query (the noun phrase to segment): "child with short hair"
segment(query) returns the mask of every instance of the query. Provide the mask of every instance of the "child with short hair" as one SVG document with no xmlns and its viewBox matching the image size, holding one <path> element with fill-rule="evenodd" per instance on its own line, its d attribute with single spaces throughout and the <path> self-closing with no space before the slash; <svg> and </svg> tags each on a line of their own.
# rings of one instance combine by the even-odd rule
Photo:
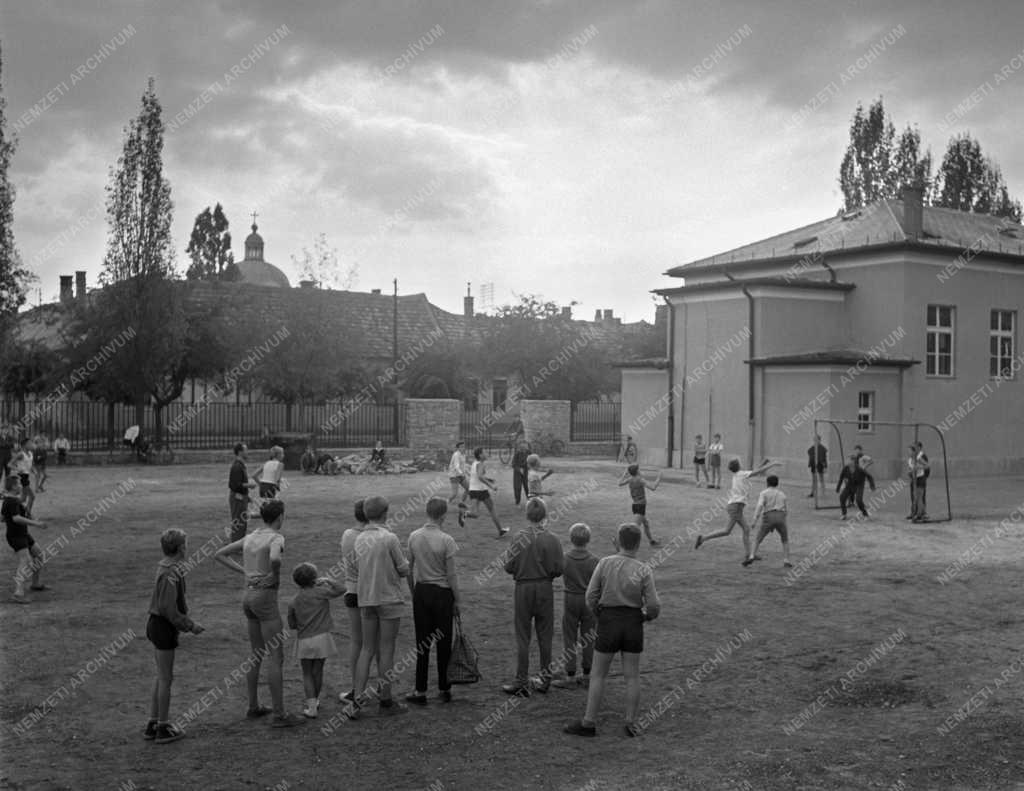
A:
<svg viewBox="0 0 1024 791">
<path fill-rule="evenodd" d="M 869 515 L 864 504 L 863 497 L 865 481 L 869 483 L 872 491 L 876 489 L 874 479 L 860 463 L 861 458 L 856 452 L 849 456 L 848 463 L 844 466 L 840 474 L 836 490 L 840 495 L 841 519 L 847 518 L 847 506 L 855 502 L 862 515 L 867 518 Z"/>
<path fill-rule="evenodd" d="M 25 584 L 30 578 L 32 591 L 46 591 L 49 587 L 41 583 L 40 575 L 43 564 L 43 554 L 28 531 L 28 527 L 47 528 L 46 523 L 29 517 L 21 500 L 21 485 L 18 475 L 9 475 L 4 480 L 4 495 L 0 512 L 6 527 L 6 541 L 15 552 L 18 563 L 14 578 L 15 588 L 11 601 L 20 604 L 28 604 L 30 600 L 25 593 Z"/>
<path fill-rule="evenodd" d="M 618 482 L 619 487 L 628 485 L 632 501 L 632 512 L 635 517 L 636 524 L 643 529 L 651 547 L 657 546 L 661 543 L 652 536 L 650 525 L 646 515 L 646 490 L 655 491 L 660 482 L 662 473 L 659 471 L 653 483 L 647 481 L 640 473 L 639 464 L 630 464 Z"/>
<path fill-rule="evenodd" d="M 695 436 L 694 455 L 693 460 L 695 471 L 695 485 L 701 487 L 700 477 L 702 472 L 706 483 L 710 487 L 710 482 L 706 465 L 708 448 L 701 434 Z"/>
<path fill-rule="evenodd" d="M 695 545 L 695 549 L 699 549 L 704 543 L 713 539 L 730 535 L 736 524 L 740 525 L 743 537 L 744 551 L 744 563 L 750 555 L 750 527 L 745 520 L 743 514 L 749 492 L 749 478 L 763 474 L 779 463 L 764 460 L 760 466 L 754 469 L 745 471 L 740 469 L 740 463 L 736 458 L 729 461 L 728 468 L 733 475 L 730 494 L 727 503 L 728 524 L 726 528 L 706 536 L 698 535 Z"/>
<path fill-rule="evenodd" d="M 506 694 L 528 697 L 530 693 L 529 661 L 531 630 L 536 629 L 541 667 L 536 691 L 543 693 L 548 691 L 553 670 L 551 661 L 554 620 L 553 580 L 564 573 L 564 555 L 559 540 L 545 529 L 547 510 L 542 500 L 532 497 L 526 504 L 527 528 L 517 533 L 510 550 L 504 570 L 515 579 L 514 614 L 517 648 L 517 669 L 514 683 L 503 685 L 502 689 Z"/>
<path fill-rule="evenodd" d="M 766 479 L 766 487 L 760 494 L 752 522 L 752 526 L 756 526 L 760 518 L 761 523 L 757 533 L 753 549 L 743 565 L 748 566 L 758 559 L 757 550 L 766 536 L 775 530 L 779 532 L 784 554 L 784 566 L 788 568 L 793 566 L 790 560 L 788 534 L 786 519 L 787 515 L 787 499 L 785 493 L 778 488 L 779 478 L 775 475 L 769 475 Z"/>
<path fill-rule="evenodd" d="M 468 496 L 469 490 L 465 452 L 465 441 L 457 441 L 448 466 L 448 475 L 451 488 L 451 494 L 447 502 L 454 502 L 458 496 L 461 487 L 462 495 L 458 508 L 465 508 L 465 501 Z M 462 518 L 460 514 L 460 526 L 463 526 Z"/>
<path fill-rule="evenodd" d="M 280 490 L 284 465 L 284 451 L 282 447 L 274 445 L 270 450 L 268 459 L 253 478 L 258 483 L 260 499 L 276 499 Z"/>
<path fill-rule="evenodd" d="M 161 533 L 160 542 L 164 558 L 158 563 L 154 587 L 150 602 L 146 636 L 153 645 L 157 673 L 152 692 L 150 717 L 144 732 L 144 739 L 161 744 L 176 741 L 186 736 L 183 731 L 170 723 L 169 712 L 175 653 L 180 632 L 202 633 L 205 629 L 188 616 L 185 579 L 187 570 L 182 564 L 186 557 L 187 535 L 182 529 L 170 528 Z"/>
<path fill-rule="evenodd" d="M 528 472 L 528 498 L 550 496 L 553 492 L 543 490 L 543 481 L 553 474 L 553 470 L 541 471 L 541 461 L 539 455 L 535 454 L 529 454 L 526 460 L 526 464 Z"/>
<path fill-rule="evenodd" d="M 715 433 L 713 437 L 712 441 L 708 447 L 708 464 L 710 475 L 710 482 L 708 488 L 721 489 L 721 460 L 724 453 L 724 447 L 721 434 Z"/>
<path fill-rule="evenodd" d="M 563 650 L 566 657 L 566 679 L 553 681 L 554 686 L 561 688 L 589 687 L 591 670 L 593 661 L 596 619 L 586 602 L 586 591 L 599 559 L 588 548 L 591 536 L 590 527 L 584 523 L 575 523 L 570 529 L 569 537 L 572 547 L 564 556 L 564 600 L 562 626 Z M 577 681 L 576 675 L 577 657 L 579 653 L 582 675 Z M 581 646 L 578 650 L 577 639 Z"/>
<path fill-rule="evenodd" d="M 339 693 L 339 701 L 343 703 L 353 703 L 355 698 L 354 686 L 358 659 L 362 648 L 362 623 L 356 590 L 358 576 L 356 563 L 355 544 L 359 535 L 369 522 L 364 513 L 364 499 L 359 499 L 354 504 L 354 515 L 357 525 L 344 531 L 341 541 L 341 560 L 346 591 L 344 601 L 349 616 L 350 636 L 350 650 L 349 654 L 352 688 L 347 692 Z"/>
<path fill-rule="evenodd" d="M 655 619 L 660 614 L 660 604 L 651 567 L 635 558 L 641 539 L 641 530 L 634 524 L 620 524 L 615 545 L 617 554 L 604 557 L 599 561 L 587 588 L 586 604 L 597 616 L 597 633 L 593 671 L 589 689 L 586 710 L 583 718 L 564 726 L 567 734 L 590 737 L 596 736 L 596 719 L 601 706 L 607 676 L 616 653 L 620 653 L 626 686 L 625 733 L 632 738 L 642 733 L 636 722 L 639 704 L 640 682 L 639 664 L 644 642 L 644 623 Z"/>
<path fill-rule="evenodd" d="M 33 453 L 33 446 L 31 440 L 27 438 L 22 439 L 20 448 L 12 459 L 11 466 L 12 473 L 17 474 L 21 489 L 20 497 L 25 509 L 26 515 L 31 519 L 35 496 L 32 487 Z"/>
<path fill-rule="evenodd" d="M 436 645 L 439 698 L 446 703 L 451 702 L 451 684 L 447 675 L 453 638 L 453 620 L 459 611 L 460 590 L 456 562 L 458 546 L 454 538 L 443 530 L 449 503 L 443 498 L 433 496 L 426 504 L 427 523 L 412 532 L 408 538 L 409 586 L 413 602 L 413 613 L 416 641 L 416 678 L 414 691 L 406 695 L 406 700 L 415 705 L 426 706 L 431 643 Z"/>
<path fill-rule="evenodd" d="M 306 705 L 301 714 L 308 718 L 317 717 L 323 681 L 323 671 L 326 658 L 337 655 L 337 649 L 331 634 L 333 626 L 329 601 L 346 593 L 345 585 L 326 577 L 319 577 L 317 567 L 308 561 L 295 566 L 291 576 L 300 589 L 293 599 L 288 609 L 287 622 L 290 629 L 297 632 L 296 655 L 302 668 Z"/>
<path fill-rule="evenodd" d="M 483 447 L 476 447 L 473 452 L 474 460 L 470 468 L 469 496 L 473 503 L 473 509 L 465 514 L 465 518 L 477 518 L 479 514 L 479 507 L 481 502 L 486 507 L 498 532 L 497 538 L 502 538 L 510 532 L 508 528 L 503 527 L 496 513 L 489 489 L 497 492 L 497 487 L 493 478 L 487 475 L 485 463 L 487 459 L 487 455 Z"/>
<path fill-rule="evenodd" d="M 49 442 L 46 435 L 40 434 L 33 439 L 33 464 L 35 479 L 35 490 L 39 492 L 45 492 L 44 484 L 48 478 L 47 469 L 47 454 Z"/>
</svg>

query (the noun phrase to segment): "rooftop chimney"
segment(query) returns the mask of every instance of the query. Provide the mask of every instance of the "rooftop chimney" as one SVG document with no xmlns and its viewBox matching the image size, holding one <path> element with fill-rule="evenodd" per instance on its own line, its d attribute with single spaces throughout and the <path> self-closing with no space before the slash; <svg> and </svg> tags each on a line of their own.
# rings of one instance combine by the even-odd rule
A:
<svg viewBox="0 0 1024 791">
<path fill-rule="evenodd" d="M 87 289 L 86 284 L 86 271 L 80 270 L 75 272 L 75 298 L 79 301 L 84 301 L 86 297 L 86 293 Z"/>
<path fill-rule="evenodd" d="M 73 284 L 73 276 L 69 275 L 60 275 L 60 302 L 63 304 L 67 304 L 73 301 L 74 297 Z"/>
<path fill-rule="evenodd" d="M 903 207 L 903 220 L 902 227 L 905 234 L 912 239 L 917 239 L 922 236 L 923 228 L 923 199 L 924 189 L 921 184 L 915 184 L 911 186 L 905 186 L 902 191 Z"/>
<path fill-rule="evenodd" d="M 612 309 L 605 309 L 603 315 L 604 321 L 612 321 L 614 317 Z"/>
<path fill-rule="evenodd" d="M 561 309 L 561 316 L 566 319 L 572 319 L 572 309 L 571 305 L 569 306 L 563 306 Z"/>
<path fill-rule="evenodd" d="M 382 293 L 380 288 L 376 288 L 371 290 L 371 293 L 376 295 L 380 295 Z"/>
<path fill-rule="evenodd" d="M 602 317 L 602 312 L 599 308 L 595 311 L 595 315 L 594 322 L 601 321 Z"/>
<path fill-rule="evenodd" d="M 307 289 L 311 289 L 315 287 L 317 281 L 311 280 L 300 280 L 300 288 Z"/>
</svg>

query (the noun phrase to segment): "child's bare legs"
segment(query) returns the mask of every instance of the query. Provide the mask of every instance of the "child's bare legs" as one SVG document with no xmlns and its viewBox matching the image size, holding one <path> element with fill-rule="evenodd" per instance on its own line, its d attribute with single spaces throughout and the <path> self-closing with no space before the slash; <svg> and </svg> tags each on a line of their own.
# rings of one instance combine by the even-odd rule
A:
<svg viewBox="0 0 1024 791">
<path fill-rule="evenodd" d="M 751 561 L 754 559 L 760 546 L 767 534 L 764 524 L 762 523 L 758 529 L 756 534 L 755 541 L 752 552 L 748 552 L 747 558 Z"/>
<path fill-rule="evenodd" d="M 634 724 L 637 718 L 639 704 L 640 686 L 640 653 L 632 653 L 624 651 L 621 652 L 623 671 L 626 687 L 625 718 L 627 724 Z"/>
<path fill-rule="evenodd" d="M 251 666 L 246 675 L 250 712 L 259 709 L 258 690 L 259 676 L 264 656 L 270 659 L 267 678 L 271 693 L 274 714 L 283 717 L 285 713 L 283 701 L 283 650 L 280 638 L 282 627 L 280 618 L 262 622 L 251 617 L 248 621 L 249 640 L 252 651 Z M 272 648 L 267 647 L 268 642 L 273 644 Z"/>
<path fill-rule="evenodd" d="M 14 578 L 15 582 L 15 597 L 22 597 L 26 595 L 25 588 L 30 579 L 33 588 L 40 588 L 40 573 L 42 565 L 41 558 L 42 552 L 35 545 L 16 551 L 18 563 Z"/>
<path fill-rule="evenodd" d="M 734 526 L 738 524 L 741 528 L 743 535 L 743 540 L 745 557 L 750 557 L 750 527 L 746 522 L 743 515 L 742 509 L 738 509 L 734 510 L 729 508 L 729 521 L 726 528 L 706 536 L 698 535 L 697 548 L 708 541 L 716 538 L 725 537 L 731 534 Z"/>
<path fill-rule="evenodd" d="M 792 565 L 790 558 L 789 544 L 788 540 L 784 539 L 782 541 L 782 545 L 784 556 L 784 563 L 787 567 Z"/>
<path fill-rule="evenodd" d="M 31 486 L 27 485 L 22 487 L 22 492 L 21 499 L 27 514 L 31 517 L 33 505 L 34 505 L 35 495 Z"/>
<path fill-rule="evenodd" d="M 587 726 L 595 726 L 603 697 L 606 680 L 614 655 L 595 650 L 594 659 L 587 699 L 587 705 L 583 720 L 583 724 Z"/>
<path fill-rule="evenodd" d="M 390 680 L 393 674 L 394 658 L 397 636 L 401 620 L 400 618 L 380 619 L 380 632 L 378 670 L 382 677 L 379 683 L 381 701 L 390 701 L 392 697 Z"/>
<path fill-rule="evenodd" d="M 154 683 L 150 713 L 150 720 L 155 721 L 160 724 L 168 723 L 171 689 L 175 651 L 154 649 L 157 677 Z"/>
<path fill-rule="evenodd" d="M 370 608 L 359 608 L 362 620 L 362 641 L 354 676 L 355 701 L 361 706 L 364 702 L 363 697 L 368 682 L 370 666 L 374 655 L 374 648 L 377 644 L 381 623 L 375 610 L 366 611 Z M 378 657 L 378 669 L 382 663 Z"/>
<path fill-rule="evenodd" d="M 496 515 L 492 499 L 489 496 L 484 502 L 495 526 L 500 534 L 505 531 Z"/>
<path fill-rule="evenodd" d="M 359 607 L 348 607 L 348 611 L 350 626 L 350 663 L 352 686 L 352 694 L 355 695 L 355 681 L 357 673 L 357 665 L 363 643 L 362 620 Z"/>
<path fill-rule="evenodd" d="M 322 685 L 323 659 L 299 659 L 303 674 L 303 680 L 304 694 L 307 701 L 319 698 L 320 689 Z"/>
</svg>

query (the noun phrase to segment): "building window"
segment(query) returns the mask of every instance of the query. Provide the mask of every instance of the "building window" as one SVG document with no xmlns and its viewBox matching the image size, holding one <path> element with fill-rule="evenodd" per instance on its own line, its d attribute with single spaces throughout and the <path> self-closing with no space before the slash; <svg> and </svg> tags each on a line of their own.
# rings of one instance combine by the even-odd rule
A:
<svg viewBox="0 0 1024 791">
<path fill-rule="evenodd" d="M 1015 352 L 1015 311 L 1005 310 L 992 310 L 990 321 L 990 377 L 1012 379 L 1011 363 Z"/>
<path fill-rule="evenodd" d="M 492 383 L 492 408 L 495 412 L 504 410 L 508 395 L 508 384 L 507 379 L 494 379 Z"/>
<path fill-rule="evenodd" d="M 873 419 L 875 403 L 875 393 L 872 391 L 862 391 L 858 393 L 857 426 L 858 432 L 873 432 Z"/>
<path fill-rule="evenodd" d="M 954 314 L 954 306 L 927 305 L 926 371 L 927 376 L 946 377 L 952 377 L 954 373 L 954 333 L 955 329 Z"/>
</svg>

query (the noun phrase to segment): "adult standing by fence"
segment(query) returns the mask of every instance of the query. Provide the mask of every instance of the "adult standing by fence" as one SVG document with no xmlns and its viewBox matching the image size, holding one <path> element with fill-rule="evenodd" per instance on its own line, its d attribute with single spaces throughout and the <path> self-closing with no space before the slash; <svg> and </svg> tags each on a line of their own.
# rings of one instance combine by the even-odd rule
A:
<svg viewBox="0 0 1024 791">
<path fill-rule="evenodd" d="M 255 487 L 256 483 L 250 482 L 245 462 L 247 457 L 247 446 L 243 443 L 237 443 L 234 447 L 235 458 L 232 464 L 229 475 L 229 504 L 231 521 L 230 540 L 234 542 L 244 538 L 247 532 L 249 497 L 249 490 Z"/>
</svg>

